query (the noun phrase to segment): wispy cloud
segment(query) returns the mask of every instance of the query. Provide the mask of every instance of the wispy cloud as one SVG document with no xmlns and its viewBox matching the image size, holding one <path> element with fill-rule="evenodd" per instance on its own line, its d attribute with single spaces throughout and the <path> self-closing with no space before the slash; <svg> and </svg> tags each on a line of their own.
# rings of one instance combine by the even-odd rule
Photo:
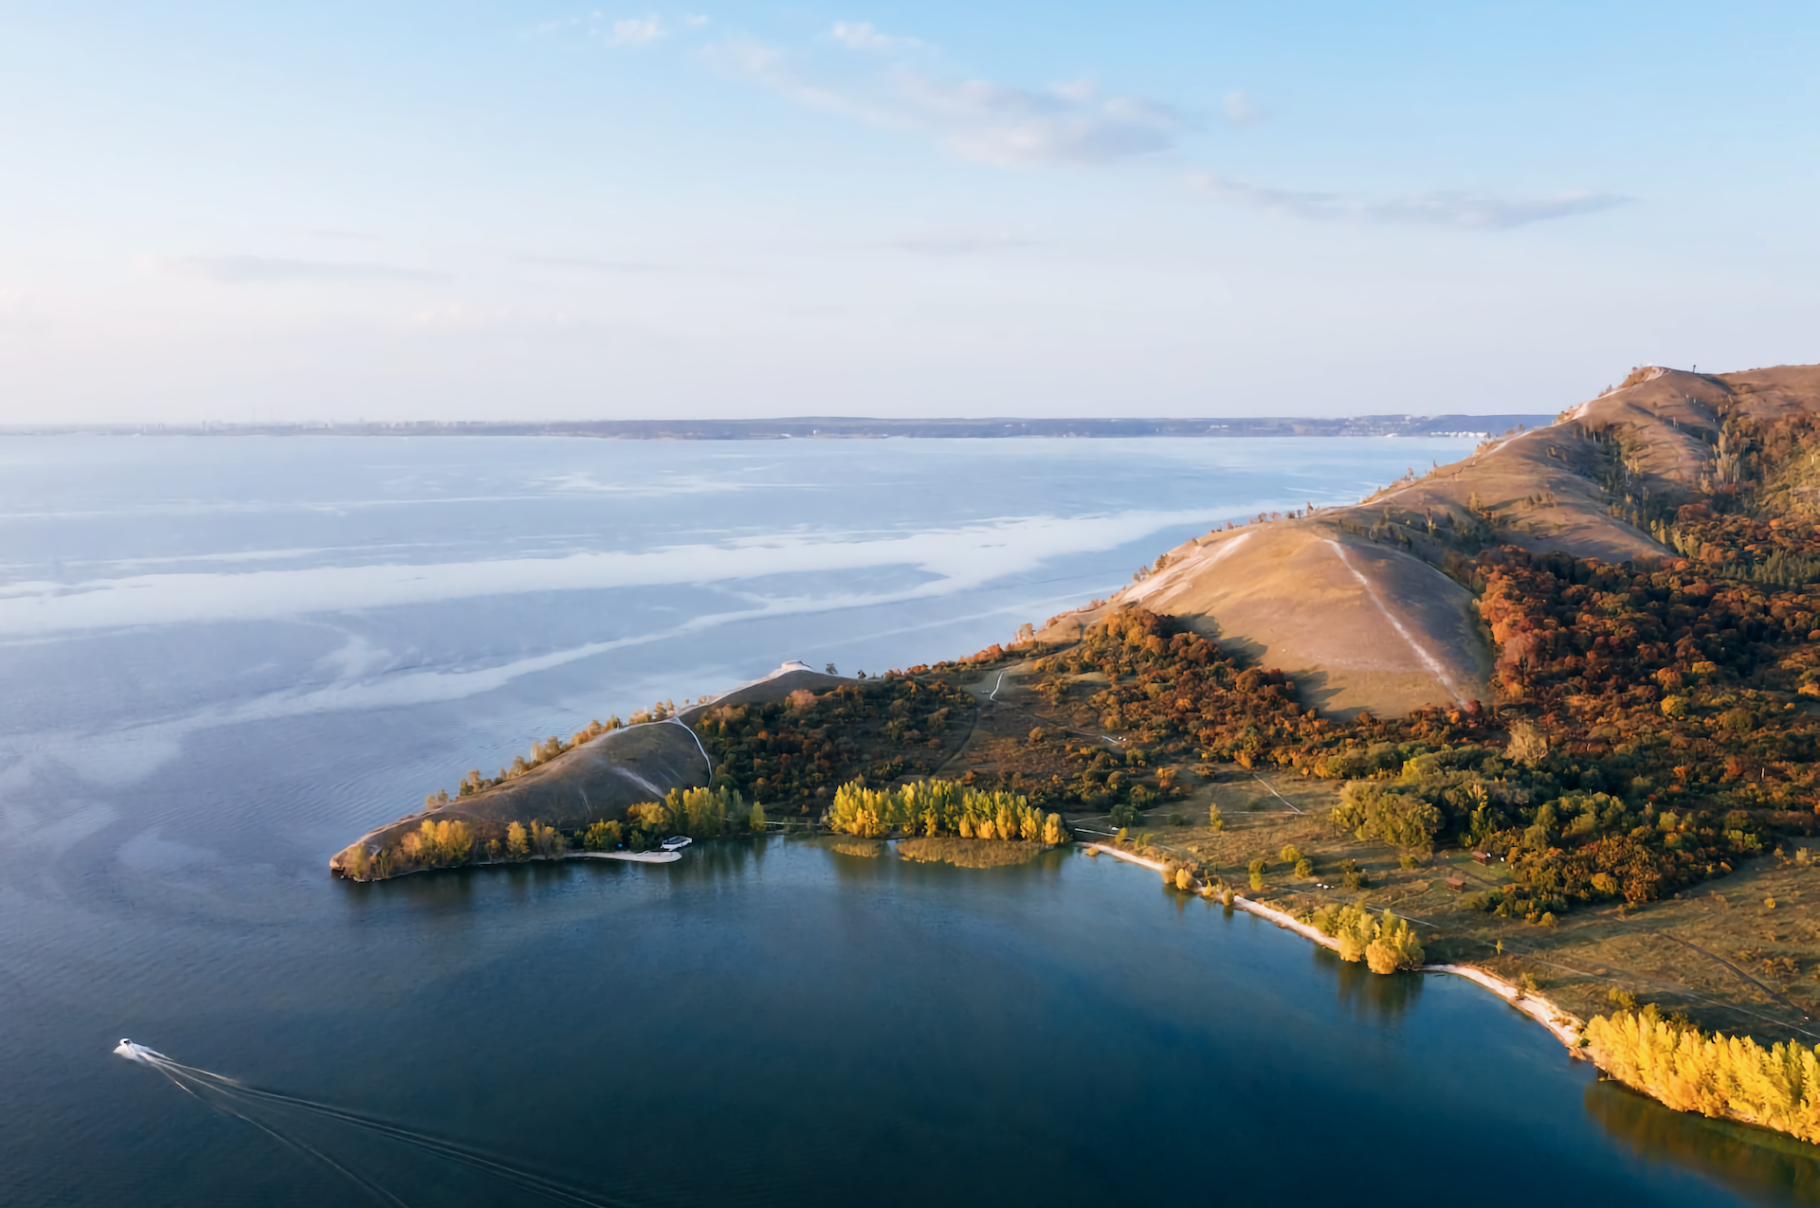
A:
<svg viewBox="0 0 1820 1208">
<path fill-rule="evenodd" d="M 917 254 L 944 257 L 970 256 L 998 252 L 1025 250 L 1044 246 L 1041 242 L 1001 234 L 994 236 L 938 236 L 900 239 L 876 245 L 882 249 Z"/>
<path fill-rule="evenodd" d="M 921 40 L 911 37 L 886 35 L 867 22 L 836 22 L 829 31 L 829 36 L 849 49 L 872 52 L 886 52 L 919 48 L 925 45 Z"/>
<path fill-rule="evenodd" d="M 615 274 L 646 274 L 673 271 L 670 266 L 652 262 L 609 260 L 582 257 L 551 255 L 526 254 L 516 257 L 522 263 L 543 266 L 576 269 Z"/>
<path fill-rule="evenodd" d="M 1169 106 L 1122 96 L 1102 96 L 1092 84 L 1073 83 L 1044 89 L 1029 89 L 982 80 L 940 78 L 899 62 L 858 81 L 827 82 L 799 70 L 785 52 L 751 43 L 729 43 L 714 49 L 710 59 L 726 71 L 802 103 L 843 113 L 874 124 L 923 132 L 963 158 L 1008 167 L 1097 166 L 1169 152 L 1193 125 L 1186 115 Z"/>
<path fill-rule="evenodd" d="M 1226 95 L 1222 104 L 1222 112 L 1229 123 L 1239 126 L 1248 126 L 1263 120 L 1268 115 L 1245 92 L 1235 90 Z"/>
<path fill-rule="evenodd" d="M 1431 226 L 1483 230 L 1499 230 L 1605 210 L 1628 203 L 1630 199 L 1616 194 L 1576 191 L 1529 197 L 1500 197 L 1474 193 L 1439 191 L 1407 194 L 1389 199 L 1373 199 L 1337 193 L 1289 190 L 1254 185 L 1204 173 L 1189 176 L 1190 186 L 1199 194 L 1216 202 L 1308 220 Z"/>
<path fill-rule="evenodd" d="M 285 259 L 243 255 L 154 258 L 146 262 L 150 268 L 172 275 L 226 284 L 251 284 L 296 281 L 321 281 L 433 283 L 449 280 L 446 273 L 376 263 Z"/>
<path fill-rule="evenodd" d="M 585 14 L 546 21 L 524 30 L 519 36 L 526 40 L 539 39 L 555 35 L 574 34 L 614 48 L 634 48 L 648 46 L 666 37 L 672 32 L 661 17 L 655 14 L 630 18 L 607 18 L 600 10 Z M 688 29 L 700 28 L 709 24 L 709 18 L 701 15 L 686 15 L 681 18 L 682 26 Z"/>
<path fill-rule="evenodd" d="M 648 45 L 664 37 L 668 32 L 659 17 L 653 15 L 641 18 L 615 20 L 601 36 L 601 40 L 608 46 L 623 47 L 639 47 Z"/>
</svg>

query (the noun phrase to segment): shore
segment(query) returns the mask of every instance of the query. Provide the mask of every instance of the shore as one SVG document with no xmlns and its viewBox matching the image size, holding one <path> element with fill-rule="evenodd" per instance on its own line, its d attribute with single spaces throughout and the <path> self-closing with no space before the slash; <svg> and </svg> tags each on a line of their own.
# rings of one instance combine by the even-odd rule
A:
<svg viewBox="0 0 1820 1208">
<path fill-rule="evenodd" d="M 1549 1030 L 1577 1059 L 1587 1059 L 1580 1035 L 1586 1022 L 1543 997 L 1529 992 L 1487 971 L 1473 966 L 1452 964 L 1422 965 L 1421 972 L 1458 976 L 1489 990 Z M 1317 944 L 1335 950 L 1339 947 L 1338 941 L 1283 912 L 1235 893 L 1233 907 L 1268 920 Z M 1165 864 L 1101 843 L 1079 844 L 1083 849 L 1102 852 L 1119 860 L 1162 872 Z"/>
<path fill-rule="evenodd" d="M 581 852 L 564 852 L 563 859 L 599 859 L 620 860 L 650 863 L 666 863 L 682 859 L 680 851 L 664 851 L 635 853 L 627 851 L 601 852 Z"/>
</svg>

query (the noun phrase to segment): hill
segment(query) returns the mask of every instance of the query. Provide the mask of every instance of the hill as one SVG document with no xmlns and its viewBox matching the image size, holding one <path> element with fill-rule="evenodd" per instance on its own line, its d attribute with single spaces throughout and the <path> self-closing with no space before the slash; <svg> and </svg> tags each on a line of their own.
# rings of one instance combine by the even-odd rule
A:
<svg viewBox="0 0 1820 1208">
<path fill-rule="evenodd" d="M 1293 512 L 1196 539 L 1162 555 L 1148 577 L 1112 597 L 1111 607 L 1138 605 L 1181 618 L 1197 631 L 1295 678 L 1307 703 L 1329 714 L 1402 715 L 1419 706 L 1491 698 L 1488 681 L 1493 652 L 1461 578 L 1470 557 L 1500 545 L 1618 563 L 1674 557 L 1662 526 L 1690 504 L 1706 508 L 1740 486 L 1743 428 L 1756 430 L 1820 412 L 1820 366 L 1797 366 L 1711 376 L 1653 367 L 1634 371 L 1621 386 L 1561 413 L 1555 423 L 1489 440 L 1468 458 L 1391 484 L 1355 506 Z M 1777 493 L 1756 504 L 1794 517 L 1820 511 L 1820 474 L 1810 487 L 1804 467 L 1779 465 L 1770 470 Z M 1071 640 L 1097 611 L 1058 617 L 1038 636 L 1051 643 Z"/>
</svg>

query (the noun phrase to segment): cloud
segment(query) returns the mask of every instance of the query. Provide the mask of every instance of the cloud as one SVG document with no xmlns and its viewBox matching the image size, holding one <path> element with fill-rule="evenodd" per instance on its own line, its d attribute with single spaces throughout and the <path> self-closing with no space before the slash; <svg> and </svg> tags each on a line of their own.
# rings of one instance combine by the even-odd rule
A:
<svg viewBox="0 0 1820 1208">
<path fill-rule="evenodd" d="M 869 23 L 863 22 L 856 23 L 836 22 L 829 31 L 829 36 L 851 50 L 878 52 L 919 48 L 925 44 L 919 40 L 909 37 L 886 35 Z"/>
<path fill-rule="evenodd" d="M 658 17 L 650 16 L 640 19 L 620 19 L 613 22 L 609 31 L 600 36 L 607 46 L 622 47 L 638 47 L 650 44 L 664 37 L 667 31 Z"/>
<path fill-rule="evenodd" d="M 445 273 L 363 262 L 297 260 L 240 255 L 211 257 L 201 256 L 151 259 L 148 264 L 157 270 L 173 275 L 225 284 L 250 284 L 295 281 L 387 281 L 405 283 L 434 283 L 449 280 Z"/>
<path fill-rule="evenodd" d="M 607 21 L 599 10 L 589 14 L 547 21 L 524 30 L 519 36 L 522 40 L 533 40 L 572 31 L 610 47 L 644 47 L 665 38 L 671 31 L 656 14 L 640 18 L 624 18 Z M 709 17 L 697 15 L 685 15 L 681 21 L 686 28 L 698 28 L 709 24 Z"/>
<path fill-rule="evenodd" d="M 944 257 L 975 255 L 1003 251 L 1012 251 L 1045 246 L 1038 241 L 1012 237 L 1006 233 L 993 236 L 943 236 L 903 239 L 876 245 L 884 249 Z"/>
<path fill-rule="evenodd" d="M 581 269 L 614 274 L 643 274 L 675 271 L 669 266 L 653 262 L 603 260 L 583 257 L 556 256 L 527 254 L 518 256 L 517 260 L 522 263 L 543 266 Z"/>
<path fill-rule="evenodd" d="M 1236 126 L 1245 126 L 1254 124 L 1264 119 L 1266 115 L 1244 92 L 1235 90 L 1227 94 L 1224 99 L 1222 108 L 1227 121 Z"/>
<path fill-rule="evenodd" d="M 1194 125 L 1184 114 L 1168 106 L 1121 96 L 1102 97 L 1092 84 L 1072 83 L 1038 91 L 976 79 L 941 79 L 899 63 L 857 82 L 819 82 L 794 68 L 785 52 L 746 42 L 715 47 L 709 58 L 724 70 L 801 103 L 841 113 L 872 124 L 926 133 L 954 153 L 968 159 L 1005 167 L 1098 166 L 1155 155 L 1171 150 Z"/>
<path fill-rule="evenodd" d="M 1499 230 L 1605 210 L 1628 203 L 1628 197 L 1577 190 L 1538 197 L 1503 198 L 1480 194 L 1441 191 L 1408 194 L 1390 199 L 1375 200 L 1342 194 L 1269 188 L 1202 173 L 1189 176 L 1190 186 L 1199 194 L 1216 202 L 1309 220 L 1448 227 L 1479 230 Z"/>
</svg>

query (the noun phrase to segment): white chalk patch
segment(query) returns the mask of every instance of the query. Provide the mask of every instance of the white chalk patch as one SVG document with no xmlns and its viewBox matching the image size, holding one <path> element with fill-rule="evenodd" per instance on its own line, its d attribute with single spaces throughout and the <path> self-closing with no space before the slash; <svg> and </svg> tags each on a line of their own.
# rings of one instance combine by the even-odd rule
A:
<svg viewBox="0 0 1820 1208">
<path fill-rule="evenodd" d="M 1465 704 L 1458 689 L 1447 677 L 1443 664 L 1421 643 L 1409 631 L 1388 608 L 1370 582 L 1352 562 L 1343 546 L 1336 540 L 1329 538 L 1327 542 L 1346 569 L 1355 577 L 1379 612 L 1442 685 L 1456 703 Z"/>
</svg>

